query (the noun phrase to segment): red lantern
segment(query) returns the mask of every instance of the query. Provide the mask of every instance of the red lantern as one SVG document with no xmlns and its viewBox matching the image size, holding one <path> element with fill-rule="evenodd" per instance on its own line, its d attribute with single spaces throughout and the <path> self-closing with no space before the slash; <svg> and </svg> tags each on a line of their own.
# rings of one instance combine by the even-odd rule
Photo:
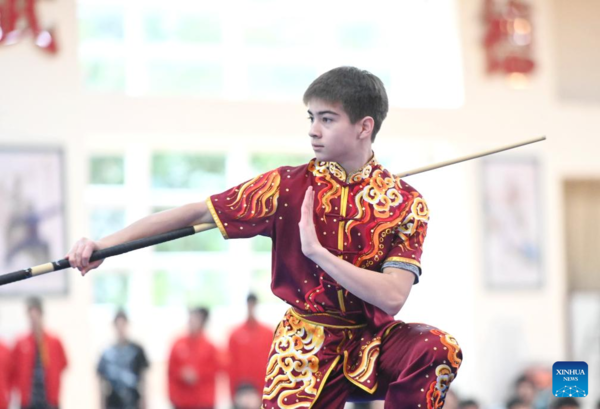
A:
<svg viewBox="0 0 600 409">
<path fill-rule="evenodd" d="M 483 44 L 485 48 L 488 73 L 498 73 L 511 74 L 515 73 L 526 74 L 531 73 L 535 67 L 532 50 L 533 30 L 531 20 L 531 8 L 524 0 L 485 0 L 483 20 L 486 28 Z"/>
<path fill-rule="evenodd" d="M 0 0 L 0 45 L 10 45 L 15 44 L 28 35 L 32 35 L 36 46 L 54 55 L 57 51 L 57 47 L 53 30 L 41 28 L 37 17 L 36 10 L 37 0 Z"/>
</svg>

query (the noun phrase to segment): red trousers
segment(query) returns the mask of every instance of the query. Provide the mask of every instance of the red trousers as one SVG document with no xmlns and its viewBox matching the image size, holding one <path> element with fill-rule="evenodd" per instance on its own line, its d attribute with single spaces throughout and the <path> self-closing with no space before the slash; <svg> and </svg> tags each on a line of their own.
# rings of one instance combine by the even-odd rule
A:
<svg viewBox="0 0 600 409">
<path fill-rule="evenodd" d="M 451 383 L 455 378 L 462 359 L 462 353 L 453 337 L 426 324 L 402 323 L 394 328 L 383 341 L 379 358 L 379 367 L 377 377 L 378 387 L 374 394 L 369 394 L 353 384 L 345 378 L 340 362 L 331 373 L 319 396 L 311 409 L 342 409 L 346 401 L 360 401 L 385 400 L 385 409 L 438 409 L 443 407 L 446 394 Z"/>
</svg>

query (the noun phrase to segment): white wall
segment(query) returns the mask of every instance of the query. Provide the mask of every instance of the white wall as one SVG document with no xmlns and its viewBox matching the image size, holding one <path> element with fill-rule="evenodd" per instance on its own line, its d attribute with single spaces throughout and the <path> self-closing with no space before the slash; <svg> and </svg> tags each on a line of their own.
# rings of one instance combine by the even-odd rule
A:
<svg viewBox="0 0 600 409">
<path fill-rule="evenodd" d="M 477 163 L 465 164 L 409 179 L 427 197 L 433 217 L 423 263 L 426 271 L 400 318 L 409 321 L 426 321 L 454 334 L 464 348 L 465 359 L 455 387 L 462 393 L 479 398 L 488 405 L 504 398 L 508 384 L 524 365 L 533 361 L 548 364 L 569 358 L 566 350 L 565 259 L 563 233 L 562 179 L 573 176 L 600 177 L 600 162 L 597 158 L 600 126 L 600 106 L 567 104 L 557 100 L 553 15 L 550 2 L 534 0 L 537 71 L 527 90 L 512 90 L 502 78 L 488 78 L 484 73 L 480 24 L 481 0 L 461 0 L 459 14 L 464 60 L 466 104 L 458 110 L 391 110 L 374 149 L 378 152 L 407 143 L 420 149 L 413 156 L 408 149 L 407 164 L 440 160 L 543 134 L 548 135 L 548 142 L 519 150 L 518 155 L 537 155 L 543 164 L 543 201 L 545 285 L 539 291 L 495 292 L 484 287 L 481 251 L 481 206 Z M 66 151 L 69 199 L 68 204 L 70 242 L 85 233 L 86 218 L 81 193 L 85 187 L 87 148 L 102 139 L 106 143 L 151 143 L 171 147 L 225 149 L 234 144 L 241 150 L 248 143 L 285 149 L 303 149 L 308 152 L 304 109 L 301 104 L 206 101 L 188 98 L 128 98 L 111 95 L 86 95 L 81 90 L 77 63 L 75 5 L 72 0 L 42 2 L 45 19 L 56 23 L 61 50 L 57 57 L 46 56 L 28 42 L 0 50 L 0 144 L 5 145 L 63 145 Z M 63 400 L 65 409 L 88 407 L 98 401 L 95 378 L 91 375 L 96 358 L 92 335 L 98 331 L 91 312 L 91 281 L 72 275 L 69 297 L 47 300 L 47 326 L 62 334 L 72 363 L 64 379 Z M 26 328 L 21 299 L 0 300 L 0 326 L 2 338 L 9 339 Z M 152 373 L 153 385 L 162 390 L 162 369 L 159 361 Z M 133 335 L 146 333 L 141 323 Z M 450 204 L 448 196 L 459 198 Z"/>
</svg>

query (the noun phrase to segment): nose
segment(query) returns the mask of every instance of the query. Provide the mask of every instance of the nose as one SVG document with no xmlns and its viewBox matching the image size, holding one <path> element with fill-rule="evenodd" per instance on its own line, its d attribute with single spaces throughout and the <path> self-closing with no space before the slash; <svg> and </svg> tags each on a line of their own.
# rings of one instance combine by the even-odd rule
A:
<svg viewBox="0 0 600 409">
<path fill-rule="evenodd" d="M 309 129 L 309 133 L 308 133 L 311 138 L 320 138 L 321 136 L 321 131 L 317 121 L 313 121 Z"/>
</svg>

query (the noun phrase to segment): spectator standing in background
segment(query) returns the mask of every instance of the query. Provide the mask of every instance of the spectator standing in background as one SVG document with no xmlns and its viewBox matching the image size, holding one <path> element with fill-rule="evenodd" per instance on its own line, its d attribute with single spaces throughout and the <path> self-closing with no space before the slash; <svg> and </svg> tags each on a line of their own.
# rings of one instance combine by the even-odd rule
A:
<svg viewBox="0 0 600 409">
<path fill-rule="evenodd" d="M 168 364 L 168 381 L 170 401 L 176 409 L 214 409 L 216 390 L 216 376 L 220 368 L 218 351 L 205 335 L 205 328 L 210 312 L 205 308 L 197 308 L 190 311 L 189 318 L 189 333 L 176 340 L 171 349 Z"/>
<path fill-rule="evenodd" d="M 144 375 L 149 366 L 144 349 L 139 345 L 129 340 L 128 335 L 128 316 L 122 311 L 118 311 L 114 319 L 114 326 L 116 333 L 116 343 L 102 353 L 97 370 L 100 377 L 101 405 L 102 409 L 142 409 L 146 407 Z"/>
<path fill-rule="evenodd" d="M 0 342 L 0 409 L 7 409 L 10 402 L 11 392 L 11 377 L 10 377 L 12 369 L 10 351 L 6 345 L 2 342 Z"/>
<path fill-rule="evenodd" d="M 30 333 L 18 339 L 12 353 L 13 375 L 12 380 L 20 398 L 21 409 L 54 409 L 59 407 L 59 400 L 61 380 L 61 374 L 67 366 L 67 359 L 60 339 L 46 331 L 43 324 L 43 308 L 41 299 L 34 297 L 27 300 L 27 312 L 31 329 Z"/>
<path fill-rule="evenodd" d="M 528 375 L 522 374 L 515 382 L 515 397 L 516 397 L 529 407 L 533 407 L 537 394 L 537 389 L 535 385 L 527 376 Z"/>
<path fill-rule="evenodd" d="M 270 350 L 273 337 L 273 329 L 261 323 L 257 320 L 255 312 L 258 301 L 254 293 L 247 296 L 247 320 L 242 324 L 233 330 L 229 338 L 228 349 L 228 360 L 230 387 L 232 398 L 241 385 L 246 384 L 252 385 L 262 396 L 262 392 L 265 380 L 267 358 Z"/>
<path fill-rule="evenodd" d="M 262 397 L 252 384 L 242 384 L 237 387 L 233 399 L 233 409 L 260 409 Z"/>
<path fill-rule="evenodd" d="M 531 404 L 529 404 L 522 400 L 522 399 L 518 397 L 514 397 L 508 401 L 506 405 L 506 409 L 532 409 Z"/>
<path fill-rule="evenodd" d="M 578 401 L 574 398 L 570 397 L 566 397 L 562 398 L 559 398 L 554 401 L 552 405 L 552 409 L 579 409 L 580 405 Z"/>
</svg>

